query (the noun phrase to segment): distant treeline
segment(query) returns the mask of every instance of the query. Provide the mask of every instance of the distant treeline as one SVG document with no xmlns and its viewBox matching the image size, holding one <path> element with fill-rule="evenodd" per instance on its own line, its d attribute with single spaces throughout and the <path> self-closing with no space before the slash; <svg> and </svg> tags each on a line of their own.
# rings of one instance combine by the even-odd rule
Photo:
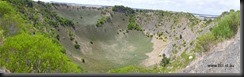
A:
<svg viewBox="0 0 244 77">
<path fill-rule="evenodd" d="M 127 15 L 134 14 L 135 12 L 136 11 L 131 8 L 122 6 L 123 5 L 116 5 L 111 9 L 116 12 L 125 13 Z"/>
</svg>

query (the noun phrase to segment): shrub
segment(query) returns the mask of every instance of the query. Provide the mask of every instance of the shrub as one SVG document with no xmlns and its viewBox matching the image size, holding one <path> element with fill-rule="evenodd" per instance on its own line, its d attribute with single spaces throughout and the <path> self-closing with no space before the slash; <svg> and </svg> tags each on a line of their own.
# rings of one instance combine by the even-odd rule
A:
<svg viewBox="0 0 244 77">
<path fill-rule="evenodd" d="M 11 5 L 4 1 L 0 1 L 0 17 L 4 15 L 5 14 L 9 14 L 14 12 L 14 9 Z"/>
<path fill-rule="evenodd" d="M 141 27 L 137 24 L 135 20 L 136 20 L 135 15 L 130 15 L 128 27 L 126 27 L 130 30 L 133 30 L 142 31 Z"/>
<path fill-rule="evenodd" d="M 161 37 L 163 34 L 163 32 L 157 34 L 159 35 L 157 36 Z"/>
<path fill-rule="evenodd" d="M 73 41 L 74 39 L 74 37 L 70 37 L 70 40 Z"/>
<path fill-rule="evenodd" d="M 71 41 L 75 40 L 74 39 L 73 35 L 74 37 L 74 35 L 70 30 L 69 32 L 69 36 Z"/>
<path fill-rule="evenodd" d="M 80 49 L 80 45 L 79 44 L 75 44 L 74 46 L 76 49 Z"/>
<path fill-rule="evenodd" d="M 196 51 L 208 51 L 210 46 L 220 41 L 222 41 L 226 39 L 228 39 L 234 36 L 234 34 L 236 34 L 238 27 L 240 24 L 240 12 L 234 12 L 233 9 L 230 13 L 223 15 L 221 19 L 220 18 L 218 22 L 217 22 L 218 24 L 212 28 L 211 28 L 210 32 L 207 33 L 197 38 L 196 45 L 195 49 L 192 50 Z"/>
<path fill-rule="evenodd" d="M 190 44 L 192 46 L 194 42 L 195 41 L 191 41 Z"/>
<path fill-rule="evenodd" d="M 4 33 L 2 33 L 6 36 L 9 36 L 14 35 L 27 30 L 31 30 L 30 29 L 29 27 L 31 26 L 29 24 L 25 24 L 26 21 L 24 19 L 23 20 L 21 16 L 11 5 L 4 1 L 0 1 L 0 19 L 1 17 L 0 22 L 0 29 L 1 27 L 4 31 Z M 27 29 L 25 28 L 29 28 L 29 29 Z"/>
<path fill-rule="evenodd" d="M 31 35 L 24 33 L 12 37 L 8 37 L 4 42 L 3 46 L 0 47 L 0 66 L 6 67 L 9 70 L 14 73 L 32 73 L 30 72 L 39 73 L 66 73 L 77 72 L 81 72 L 81 68 L 80 70 L 77 65 L 70 61 L 69 61 L 68 57 L 64 54 L 61 52 L 64 52 L 62 47 L 56 43 L 54 43 L 51 39 L 47 38 L 42 35 Z"/>
<path fill-rule="evenodd" d="M 101 25 L 102 25 L 107 21 L 108 17 L 103 17 L 99 19 L 96 24 L 97 27 L 101 27 Z"/>
<path fill-rule="evenodd" d="M 240 24 L 240 13 L 238 12 L 231 11 L 230 13 L 224 16 L 217 22 L 218 24 L 214 27 L 213 27 L 211 31 L 214 35 L 215 37 L 221 39 L 219 40 L 228 39 L 234 36 L 234 34 L 236 34 L 238 27 Z"/>
<path fill-rule="evenodd" d="M 208 50 L 211 45 L 211 43 L 214 43 L 216 39 L 213 34 L 209 32 L 210 33 L 206 33 L 206 34 L 201 36 L 197 38 L 196 44 L 196 48 L 200 50 L 198 51 L 208 51 Z"/>
<path fill-rule="evenodd" d="M 169 64 L 170 59 L 165 56 L 165 54 L 163 54 L 163 59 L 161 60 L 161 64 L 164 68 L 167 64 Z"/>
</svg>

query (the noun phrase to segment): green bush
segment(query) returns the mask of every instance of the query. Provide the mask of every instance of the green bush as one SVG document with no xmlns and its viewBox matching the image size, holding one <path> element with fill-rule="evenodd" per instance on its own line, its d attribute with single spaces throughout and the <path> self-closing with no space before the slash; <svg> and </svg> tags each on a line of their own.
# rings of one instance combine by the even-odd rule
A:
<svg viewBox="0 0 244 77">
<path fill-rule="evenodd" d="M 163 32 L 159 33 L 157 33 L 159 38 L 160 37 L 163 35 Z"/>
<path fill-rule="evenodd" d="M 25 23 L 26 22 L 16 10 L 11 5 L 4 1 L 0 1 L 0 16 L 1 14 L 0 19 L 1 17 L 0 22 L 0 29 L 1 27 L 4 31 L 4 33 L 3 33 L 6 37 L 9 36 L 15 35 L 21 32 L 27 31 L 28 29 L 28 31 L 32 29 L 31 28 L 30 25 Z"/>
<path fill-rule="evenodd" d="M 164 68 L 167 64 L 169 64 L 170 59 L 165 56 L 165 54 L 163 54 L 163 59 L 161 60 L 161 64 Z"/>
<path fill-rule="evenodd" d="M 74 46 L 76 49 L 80 49 L 80 45 L 79 44 L 75 44 Z"/>
<path fill-rule="evenodd" d="M 216 39 L 213 34 L 209 32 L 210 33 L 207 33 L 197 38 L 196 44 L 196 48 L 199 49 L 196 51 L 208 51 L 208 50 L 212 43 L 214 43 Z"/>
<path fill-rule="evenodd" d="M 237 30 L 240 25 L 240 12 L 236 11 L 238 12 L 231 11 L 230 13 L 223 16 L 223 18 L 222 18 L 218 21 L 216 26 L 212 28 L 211 32 L 213 33 L 215 37 L 221 40 L 228 39 L 232 37 L 236 34 Z"/>
<path fill-rule="evenodd" d="M 130 30 L 133 30 L 142 31 L 141 27 L 137 24 L 135 20 L 136 20 L 135 15 L 130 15 L 129 22 L 128 26 L 126 27 Z"/>
<path fill-rule="evenodd" d="M 74 34 L 70 31 L 69 32 L 69 36 L 71 41 L 72 41 L 76 38 L 74 38 Z"/>
<path fill-rule="evenodd" d="M 24 33 L 22 34 L 20 34 L 13 37 L 6 38 L 6 42 L 5 40 L 3 46 L 0 47 L 0 53 L 1 51 L 0 58 L 0 65 L 1 67 L 5 67 L 9 70 L 14 73 L 40 73 L 66 73 L 77 72 L 81 72 L 81 69 L 75 64 L 70 61 L 66 55 L 61 52 L 63 52 L 63 48 L 48 38 L 47 38 L 42 35 L 31 35 Z"/>
<path fill-rule="evenodd" d="M 97 27 L 100 27 L 107 21 L 108 17 L 103 17 L 99 19 L 96 24 Z"/>
<path fill-rule="evenodd" d="M 10 14 L 14 12 L 14 10 L 12 6 L 10 5 L 5 1 L 0 1 L 0 17 L 1 17 L 5 14 Z"/>
</svg>

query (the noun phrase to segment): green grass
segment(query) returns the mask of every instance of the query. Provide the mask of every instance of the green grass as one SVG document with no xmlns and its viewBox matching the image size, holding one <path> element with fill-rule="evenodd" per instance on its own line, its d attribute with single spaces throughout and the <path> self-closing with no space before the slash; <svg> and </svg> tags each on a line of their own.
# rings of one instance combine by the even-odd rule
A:
<svg viewBox="0 0 244 77">
<path fill-rule="evenodd" d="M 128 65 L 130 66 L 126 66 L 121 68 L 109 70 L 108 74 L 109 73 L 131 73 L 135 74 L 136 73 L 156 73 L 156 70 L 150 69 L 146 69 L 145 67 L 141 67 L 133 65 Z"/>
<path fill-rule="evenodd" d="M 176 72 L 177 70 L 185 68 L 189 63 L 195 59 L 195 56 L 193 51 L 192 51 L 188 53 L 185 52 L 181 53 L 182 54 L 174 59 L 175 60 L 169 59 L 169 64 L 167 64 L 167 65 L 163 67 L 163 66 L 158 67 L 150 68 L 141 67 L 132 65 L 131 66 L 127 66 L 120 68 L 109 70 L 108 74 L 109 73 L 163 73 Z M 192 59 L 189 59 L 190 56 L 192 56 Z"/>
<path fill-rule="evenodd" d="M 194 56 L 193 52 L 188 53 L 184 52 L 182 53 L 180 53 L 182 54 L 174 59 L 175 60 L 170 61 L 170 63 L 164 67 L 160 67 L 159 70 L 161 72 L 167 73 L 172 72 L 174 72 L 178 70 L 186 67 L 189 63 L 195 59 L 195 54 Z M 194 57 L 191 59 L 189 59 L 189 55 L 190 56 Z"/>
<path fill-rule="evenodd" d="M 101 12 L 100 10 L 96 10 L 82 9 L 79 10 L 75 9 L 68 8 L 70 9 L 68 9 L 60 7 L 56 7 L 58 8 L 53 10 L 58 14 L 56 15 L 58 15 L 73 21 L 74 22 L 79 22 L 74 24 L 80 26 L 89 26 L 94 25 L 95 22 L 96 24 L 97 20 L 100 20 L 98 19 L 102 18 L 102 16 L 100 12 Z M 82 15 L 82 19 L 80 18 Z"/>
<path fill-rule="evenodd" d="M 118 31 L 124 29 L 122 30 L 127 30 L 127 26 L 129 23 L 129 17 L 125 16 L 124 14 L 118 13 L 115 12 L 111 18 L 111 22 L 114 22 L 112 23 L 108 22 L 104 23 L 102 27 L 96 27 L 96 22 L 90 23 L 90 26 L 84 26 L 88 23 L 78 23 L 78 25 L 85 25 L 83 26 L 77 26 L 76 29 L 78 30 L 73 30 L 69 28 L 67 28 L 61 27 L 60 30 L 60 34 L 59 32 L 60 37 L 64 37 L 69 38 L 69 36 L 68 32 L 63 32 L 67 30 L 65 29 L 71 30 L 76 38 L 76 39 L 79 43 L 81 48 L 80 49 L 75 49 L 74 46 L 70 40 L 61 39 L 61 41 L 62 45 L 66 48 L 68 53 L 70 53 L 74 56 L 85 59 L 87 63 L 82 63 L 82 62 L 70 56 L 75 63 L 77 63 L 87 71 L 89 72 L 96 73 L 102 73 L 106 72 L 111 69 L 114 69 L 124 67 L 129 65 L 138 64 L 143 60 L 147 58 L 148 57 L 144 54 L 149 52 L 152 50 L 151 45 L 152 47 L 151 39 L 144 36 L 143 32 L 134 30 L 129 31 L 128 33 L 122 34 L 117 34 Z M 74 15 L 72 15 L 66 18 L 75 19 L 80 17 L 73 17 L 78 15 L 75 14 L 79 14 L 81 13 L 74 13 Z M 86 20 L 86 17 L 82 15 L 83 16 L 83 20 Z M 92 43 L 94 44 L 90 44 L 90 41 L 94 42 Z M 64 13 L 62 12 L 65 16 L 67 12 Z M 86 53 L 81 53 L 81 52 L 85 52 Z M 82 12 L 86 12 L 88 11 L 84 11 Z M 61 12 L 61 9 L 57 9 L 60 10 Z M 71 10 L 72 11 L 76 9 Z M 97 20 L 99 19 L 94 19 Z M 82 50 L 84 51 L 79 51 Z"/>
</svg>

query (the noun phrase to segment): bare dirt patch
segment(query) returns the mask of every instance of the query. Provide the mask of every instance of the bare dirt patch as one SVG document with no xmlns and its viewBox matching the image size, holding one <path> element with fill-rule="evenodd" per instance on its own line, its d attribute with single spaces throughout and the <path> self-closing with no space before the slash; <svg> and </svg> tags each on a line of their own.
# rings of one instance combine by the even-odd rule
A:
<svg viewBox="0 0 244 77">
<path fill-rule="evenodd" d="M 80 61 L 81 61 L 81 58 L 76 56 L 71 56 L 74 58 Z"/>
<path fill-rule="evenodd" d="M 159 64 L 162 58 L 162 57 L 158 56 L 161 54 L 162 54 L 162 50 L 166 47 L 167 43 L 168 42 L 164 42 L 163 40 L 156 39 L 154 36 L 151 41 L 153 44 L 153 50 L 150 52 L 145 54 L 149 57 L 143 61 L 142 61 L 141 65 L 146 66 L 146 67 L 151 66 L 157 64 Z"/>
</svg>

